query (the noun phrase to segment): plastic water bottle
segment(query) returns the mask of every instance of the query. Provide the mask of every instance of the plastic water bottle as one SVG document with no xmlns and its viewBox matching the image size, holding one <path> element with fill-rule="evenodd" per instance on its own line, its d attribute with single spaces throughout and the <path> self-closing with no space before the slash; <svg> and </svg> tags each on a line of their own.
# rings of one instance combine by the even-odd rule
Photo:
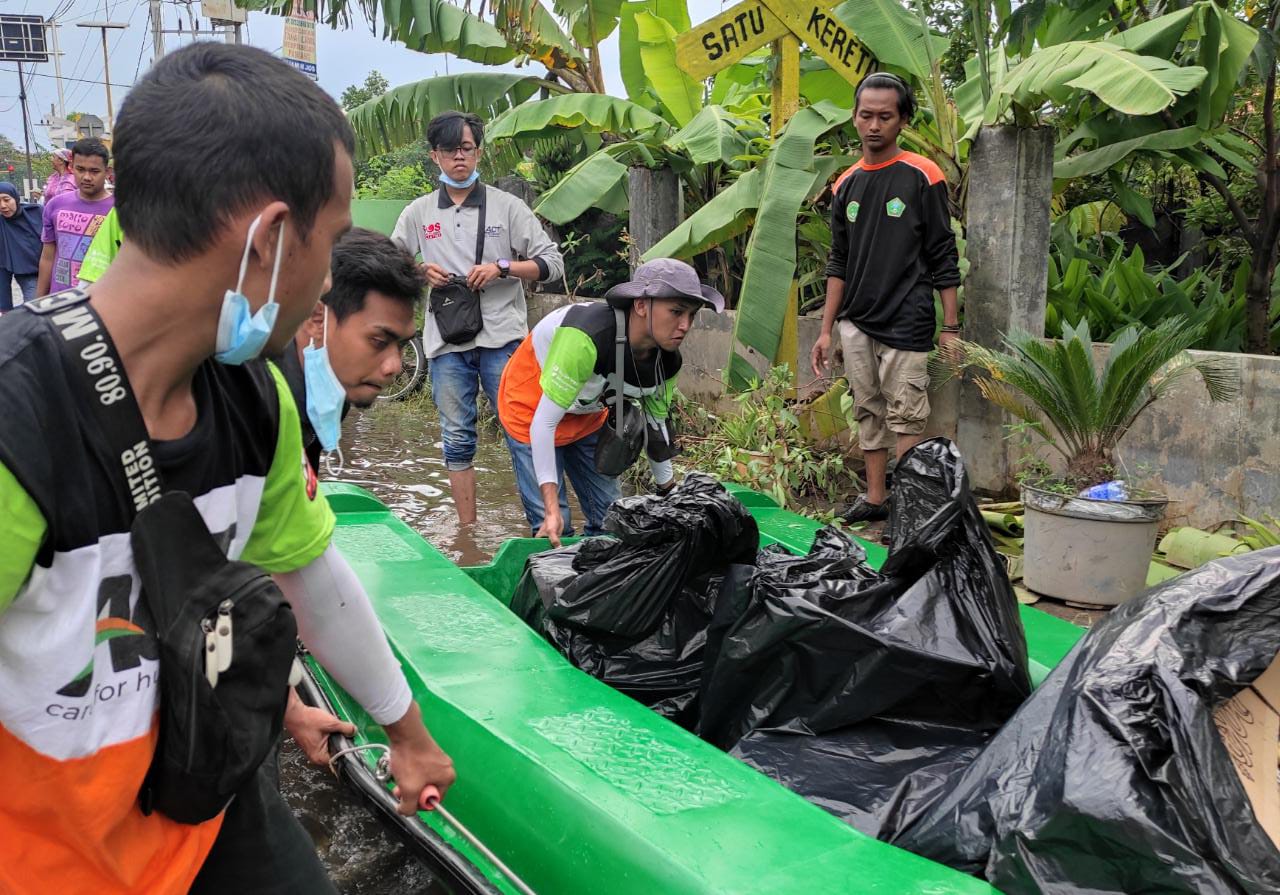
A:
<svg viewBox="0 0 1280 895">
<path fill-rule="evenodd" d="M 1114 480 L 1109 482 L 1093 486 L 1080 492 L 1079 497 L 1098 500 L 1128 500 L 1128 494 L 1124 480 Z"/>
</svg>

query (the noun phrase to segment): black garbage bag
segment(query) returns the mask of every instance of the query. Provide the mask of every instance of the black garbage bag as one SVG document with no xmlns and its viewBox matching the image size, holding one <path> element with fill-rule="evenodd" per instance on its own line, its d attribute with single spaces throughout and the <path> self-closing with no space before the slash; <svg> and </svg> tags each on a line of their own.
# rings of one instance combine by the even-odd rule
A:
<svg viewBox="0 0 1280 895">
<path fill-rule="evenodd" d="M 890 839 L 897 845 L 971 873 L 981 873 L 1004 893 L 1280 893 L 1280 853 L 1259 825 L 1214 722 L 1214 710 L 1259 676 L 1274 660 L 1280 647 L 1280 547 L 1213 562 L 1164 584 L 1114 610 L 1088 633 L 966 770 L 951 781 L 943 798 Z"/>
<path fill-rule="evenodd" d="M 728 572 L 708 637 L 698 733 L 873 836 L 897 826 L 935 801 L 947 777 L 966 763 L 1022 703 L 1031 690 L 1024 637 L 1012 588 L 968 487 L 960 454 L 948 440 L 932 439 L 906 453 L 897 466 L 892 513 L 894 547 L 881 571 L 871 570 L 860 547 L 836 529 L 823 529 L 807 557 L 762 550 L 755 569 L 735 567 Z"/>
<path fill-rule="evenodd" d="M 567 547 L 531 556 L 513 597 L 512 610 L 543 635 L 577 667 L 688 727 L 696 721 L 696 697 L 702 673 L 702 655 L 722 571 L 729 563 L 753 561 L 759 538 L 756 522 L 744 506 L 711 477 L 692 473 L 666 497 L 647 495 L 620 500 L 611 507 L 603 524 L 614 538 L 591 538 Z"/>
</svg>

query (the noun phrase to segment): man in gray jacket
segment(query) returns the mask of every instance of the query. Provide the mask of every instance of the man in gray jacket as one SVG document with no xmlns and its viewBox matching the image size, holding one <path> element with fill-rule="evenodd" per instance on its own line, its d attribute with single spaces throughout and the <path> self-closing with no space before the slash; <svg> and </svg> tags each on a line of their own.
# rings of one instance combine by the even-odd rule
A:
<svg viewBox="0 0 1280 895">
<path fill-rule="evenodd" d="M 554 280 L 563 277 L 563 257 L 527 205 L 512 195 L 479 182 L 477 164 L 482 153 L 483 123 L 474 113 L 446 112 L 432 119 L 426 131 L 433 161 L 440 167 L 441 189 L 417 199 L 402 212 L 391 238 L 411 253 L 421 253 L 423 274 L 433 290 L 448 287 L 450 275 L 465 277 L 467 287 L 480 293 L 480 329 L 474 336 L 446 341 L 450 329 L 435 318 L 442 308 L 427 311 L 422 340 L 429 360 L 432 394 L 441 419 L 445 460 L 458 519 L 463 525 L 476 521 L 475 448 L 478 387 L 482 387 L 495 408 L 500 377 L 508 360 L 528 331 L 524 281 Z M 483 221 L 484 237 L 477 232 Z"/>
</svg>

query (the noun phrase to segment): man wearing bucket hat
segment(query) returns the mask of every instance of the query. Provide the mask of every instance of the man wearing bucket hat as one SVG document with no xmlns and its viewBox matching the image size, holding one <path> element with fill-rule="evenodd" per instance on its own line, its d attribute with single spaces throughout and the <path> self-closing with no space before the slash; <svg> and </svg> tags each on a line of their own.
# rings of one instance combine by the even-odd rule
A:
<svg viewBox="0 0 1280 895">
<path fill-rule="evenodd" d="M 674 259 L 656 259 L 637 267 L 632 279 L 607 291 L 604 303 L 569 304 L 544 317 L 518 347 L 504 371 L 499 388 L 498 415 L 508 435 L 521 499 L 531 528 L 558 547 L 561 535 L 573 533 L 567 507 L 559 497 L 566 473 L 586 514 L 586 534 L 601 534 L 605 510 L 621 495 L 617 478 L 645 451 L 661 494 L 675 485 L 670 459 L 677 451 L 667 423 L 681 361 L 679 348 L 701 307 L 721 312 L 725 301 L 719 292 L 700 283 L 692 266 Z"/>
</svg>

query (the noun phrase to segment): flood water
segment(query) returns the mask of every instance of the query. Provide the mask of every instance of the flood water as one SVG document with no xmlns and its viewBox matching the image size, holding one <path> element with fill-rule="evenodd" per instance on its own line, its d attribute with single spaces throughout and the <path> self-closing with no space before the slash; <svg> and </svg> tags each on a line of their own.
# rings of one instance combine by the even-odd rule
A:
<svg viewBox="0 0 1280 895">
<path fill-rule="evenodd" d="M 429 399 L 424 396 L 402 403 L 381 402 L 367 411 L 353 413 L 345 423 L 342 445 L 345 467 L 337 477 L 322 471 L 322 478 L 354 482 L 370 490 L 403 520 L 460 565 L 486 562 L 506 538 L 529 534 L 516 489 L 510 458 L 495 422 L 481 424 L 476 458 L 478 522 L 471 530 L 460 530 L 449 494 L 448 479 L 443 460 L 439 425 Z M 286 734 L 281 761 L 282 792 L 313 839 L 339 891 L 345 895 L 444 895 L 448 892 L 364 806 L 357 796 L 324 770 L 311 765 Z"/>
</svg>

